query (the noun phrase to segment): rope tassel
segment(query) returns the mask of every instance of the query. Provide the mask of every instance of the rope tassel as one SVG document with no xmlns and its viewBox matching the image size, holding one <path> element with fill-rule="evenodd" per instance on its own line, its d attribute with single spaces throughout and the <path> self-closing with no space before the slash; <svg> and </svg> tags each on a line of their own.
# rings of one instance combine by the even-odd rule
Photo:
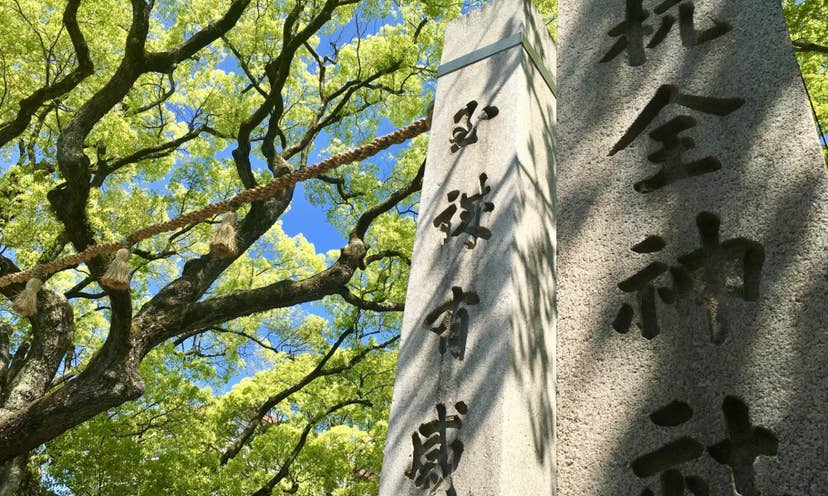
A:
<svg viewBox="0 0 828 496">
<path fill-rule="evenodd" d="M 26 284 L 25 289 L 20 293 L 17 296 L 13 302 L 12 309 L 18 314 L 24 317 L 31 317 L 37 313 L 37 295 L 43 284 L 42 280 L 37 278 L 31 278 Z"/>
<path fill-rule="evenodd" d="M 219 257 L 224 258 L 235 256 L 237 250 L 236 235 L 237 218 L 234 212 L 226 212 L 222 218 L 221 224 L 218 228 L 210 242 L 210 253 Z"/>
<path fill-rule="evenodd" d="M 117 290 L 124 290 L 129 289 L 130 277 L 130 271 L 128 265 L 128 261 L 130 254 L 129 249 L 122 248 L 117 251 L 114 259 L 111 263 L 106 272 L 100 280 L 101 284 L 110 289 Z"/>
</svg>

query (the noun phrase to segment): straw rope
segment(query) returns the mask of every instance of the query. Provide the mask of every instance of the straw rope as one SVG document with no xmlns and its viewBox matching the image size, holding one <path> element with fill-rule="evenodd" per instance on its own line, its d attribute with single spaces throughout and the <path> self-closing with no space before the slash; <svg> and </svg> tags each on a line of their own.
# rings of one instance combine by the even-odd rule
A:
<svg viewBox="0 0 828 496">
<path fill-rule="evenodd" d="M 95 244 L 82 251 L 27 270 L 0 276 L 0 288 L 13 284 L 25 282 L 34 277 L 42 278 L 68 268 L 88 261 L 100 255 L 111 253 L 162 233 L 173 231 L 207 220 L 221 213 L 234 210 L 244 204 L 260 201 L 270 198 L 278 191 L 287 189 L 300 182 L 320 176 L 341 166 L 371 157 L 395 144 L 400 144 L 427 131 L 430 126 L 429 118 L 422 118 L 385 136 L 378 137 L 369 143 L 335 155 L 311 166 L 280 176 L 265 184 L 245 190 L 230 198 L 181 215 L 173 219 L 142 228 L 128 235 L 124 241 Z"/>
</svg>

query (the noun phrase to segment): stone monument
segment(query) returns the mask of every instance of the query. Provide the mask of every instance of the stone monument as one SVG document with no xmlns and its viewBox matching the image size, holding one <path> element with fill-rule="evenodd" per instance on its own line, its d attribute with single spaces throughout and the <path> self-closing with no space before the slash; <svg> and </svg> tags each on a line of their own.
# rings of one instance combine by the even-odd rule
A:
<svg viewBox="0 0 828 496">
<path fill-rule="evenodd" d="M 555 49 L 543 21 L 528 1 L 500 0 L 453 22 L 447 28 L 438 84 L 403 326 L 398 369 L 380 486 L 380 496 L 446 495 L 450 496 L 541 495 L 554 494 L 555 237 L 554 158 L 555 108 Z"/>
<path fill-rule="evenodd" d="M 826 496 L 828 488 L 828 183 L 811 113 L 778 0 L 561 0 L 559 30 L 560 84 L 558 180 L 559 211 L 557 456 L 558 496 L 660 495 Z"/>
</svg>

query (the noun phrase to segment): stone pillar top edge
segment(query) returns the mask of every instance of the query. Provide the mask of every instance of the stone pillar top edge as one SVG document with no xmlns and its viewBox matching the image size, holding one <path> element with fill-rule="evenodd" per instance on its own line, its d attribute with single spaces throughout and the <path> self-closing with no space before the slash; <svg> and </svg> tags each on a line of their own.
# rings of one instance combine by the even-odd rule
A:
<svg viewBox="0 0 828 496">
<path fill-rule="evenodd" d="M 554 79 L 556 71 L 556 61 L 554 43 L 549 35 L 543 18 L 530 0 L 494 0 L 493 2 L 450 22 L 447 27 L 441 62 L 441 67 L 466 58 L 478 50 L 497 47 L 501 44 L 507 44 L 509 40 L 518 40 L 522 34 L 526 40 L 530 54 L 532 49 L 536 50 L 538 57 L 537 65 L 543 65 Z"/>
<path fill-rule="evenodd" d="M 438 78 L 521 45 L 553 94 L 557 94 L 556 83 L 557 61 L 555 44 L 548 32 L 545 21 L 530 0 L 494 0 L 492 3 L 473 11 L 449 23 L 446 30 L 444 47 L 438 73 Z"/>
<path fill-rule="evenodd" d="M 524 32 L 518 32 L 506 38 L 481 48 L 455 59 L 442 64 L 438 68 L 438 78 L 459 70 L 509 49 L 519 46 L 523 48 L 553 94 L 557 94 L 557 90 L 554 73 L 554 65 L 550 67 L 544 59 L 542 53 L 537 50 Z"/>
</svg>

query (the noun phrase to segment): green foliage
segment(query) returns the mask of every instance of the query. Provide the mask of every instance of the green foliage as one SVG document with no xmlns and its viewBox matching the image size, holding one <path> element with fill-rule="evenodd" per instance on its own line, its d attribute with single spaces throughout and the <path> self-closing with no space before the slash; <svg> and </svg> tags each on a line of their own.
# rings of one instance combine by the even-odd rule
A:
<svg viewBox="0 0 828 496">
<path fill-rule="evenodd" d="M 288 456 L 309 419 L 343 397 L 369 391 L 365 398 L 372 401 L 373 407 L 358 405 L 347 407 L 316 425 L 293 467 L 293 480 L 301 480 L 297 494 L 303 496 L 330 494 L 341 496 L 362 496 L 376 493 L 386 426 L 384 420 L 388 415 L 390 391 L 396 357 L 394 352 L 375 353 L 348 373 L 317 382 L 272 410 L 251 445 L 225 466 L 220 465 L 219 457 L 227 439 L 232 437 L 266 397 L 297 381 L 316 365 L 318 357 L 306 354 L 291 358 L 283 354 L 271 354 L 269 368 L 241 381 L 224 394 L 215 394 L 208 388 L 195 386 L 192 381 L 202 373 L 170 362 L 169 355 L 174 351 L 168 347 L 152 354 L 142 366 L 142 374 L 147 380 L 147 391 L 141 399 L 83 424 L 49 445 L 47 457 L 41 457 L 57 485 L 70 488 L 75 495 L 99 494 L 176 495 L 210 494 L 236 496 L 248 495 L 260 488 Z M 333 364 L 342 364 L 355 353 L 344 349 L 333 358 Z"/>
<path fill-rule="evenodd" d="M 828 0 L 783 0 L 782 2 L 791 38 L 795 45 L 797 57 L 813 105 L 818 119 L 822 126 L 822 131 L 828 134 L 828 74 Z M 828 148 L 825 148 L 826 161 L 828 165 Z"/>
</svg>

